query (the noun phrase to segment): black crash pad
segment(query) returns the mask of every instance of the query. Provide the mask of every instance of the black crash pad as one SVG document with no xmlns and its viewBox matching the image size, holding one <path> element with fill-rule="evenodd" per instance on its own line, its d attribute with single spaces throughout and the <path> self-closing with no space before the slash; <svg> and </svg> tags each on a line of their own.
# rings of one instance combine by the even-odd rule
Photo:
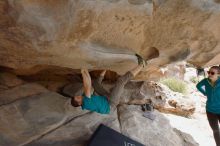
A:
<svg viewBox="0 0 220 146">
<path fill-rule="evenodd" d="M 86 146 L 144 146 L 144 145 L 129 138 L 130 137 L 125 136 L 118 132 L 102 124 L 101 124 L 96 130 L 90 139 L 88 145 Z"/>
</svg>

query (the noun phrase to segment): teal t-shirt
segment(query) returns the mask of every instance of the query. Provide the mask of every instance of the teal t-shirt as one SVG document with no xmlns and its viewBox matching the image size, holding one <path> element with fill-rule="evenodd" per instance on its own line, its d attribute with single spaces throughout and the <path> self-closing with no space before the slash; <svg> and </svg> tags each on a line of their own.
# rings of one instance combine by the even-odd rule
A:
<svg viewBox="0 0 220 146">
<path fill-rule="evenodd" d="M 206 109 L 209 112 L 217 114 L 220 114 L 220 78 L 217 80 L 214 86 L 212 85 L 211 84 L 208 78 L 206 78 L 204 79 L 198 83 L 196 87 L 197 87 L 198 90 L 206 96 L 207 96 Z"/>
<path fill-rule="evenodd" d="M 83 96 L 82 107 L 83 111 L 84 109 L 96 112 L 102 114 L 109 114 L 110 112 L 110 107 L 107 97 L 103 96 L 93 95 L 91 95 L 91 98 L 89 98 L 84 95 Z"/>
</svg>

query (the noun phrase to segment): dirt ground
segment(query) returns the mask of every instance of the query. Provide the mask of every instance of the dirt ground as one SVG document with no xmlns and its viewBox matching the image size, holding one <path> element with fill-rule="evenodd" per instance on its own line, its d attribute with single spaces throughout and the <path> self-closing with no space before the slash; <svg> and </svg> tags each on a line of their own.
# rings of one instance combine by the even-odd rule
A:
<svg viewBox="0 0 220 146">
<path fill-rule="evenodd" d="M 200 146 L 216 146 L 215 144 L 213 135 L 210 127 L 205 113 L 195 113 L 191 119 L 182 117 L 169 114 L 164 114 L 170 121 L 170 123 L 173 127 L 178 129 L 184 132 L 189 134 L 194 138 L 196 142 L 198 142 Z"/>
</svg>

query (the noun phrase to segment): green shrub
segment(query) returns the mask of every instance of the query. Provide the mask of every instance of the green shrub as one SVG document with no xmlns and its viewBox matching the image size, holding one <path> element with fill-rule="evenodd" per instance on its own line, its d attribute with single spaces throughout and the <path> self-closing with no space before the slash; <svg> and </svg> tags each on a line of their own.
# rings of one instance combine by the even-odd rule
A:
<svg viewBox="0 0 220 146">
<path fill-rule="evenodd" d="M 186 83 L 183 81 L 179 79 L 173 78 L 164 78 L 166 79 L 162 79 L 160 82 L 168 87 L 173 91 L 185 94 L 187 93 L 187 88 L 188 88 Z"/>
</svg>

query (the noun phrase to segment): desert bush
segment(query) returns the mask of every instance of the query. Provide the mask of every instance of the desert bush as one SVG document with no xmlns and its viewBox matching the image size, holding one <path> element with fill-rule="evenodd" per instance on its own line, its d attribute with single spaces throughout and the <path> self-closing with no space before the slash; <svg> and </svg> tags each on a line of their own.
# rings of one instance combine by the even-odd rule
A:
<svg viewBox="0 0 220 146">
<path fill-rule="evenodd" d="M 161 79 L 160 82 L 165 85 L 170 89 L 175 92 L 178 92 L 184 94 L 188 93 L 187 92 L 187 87 L 188 89 L 187 84 L 187 83 L 182 80 L 174 78 L 163 78 L 165 79 Z"/>
</svg>

